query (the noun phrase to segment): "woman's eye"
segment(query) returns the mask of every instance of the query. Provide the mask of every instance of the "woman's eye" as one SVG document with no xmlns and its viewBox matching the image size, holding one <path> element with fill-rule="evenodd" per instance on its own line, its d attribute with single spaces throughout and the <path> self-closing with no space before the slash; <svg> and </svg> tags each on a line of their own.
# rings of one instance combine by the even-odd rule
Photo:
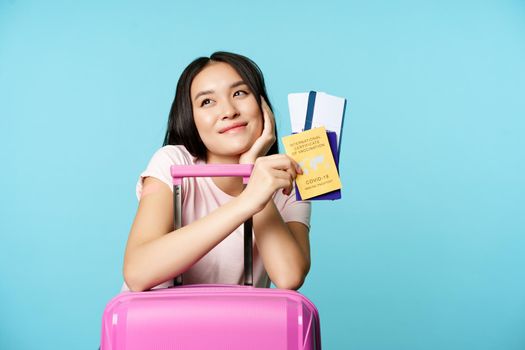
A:
<svg viewBox="0 0 525 350">
<path fill-rule="evenodd" d="M 201 103 L 201 107 L 202 107 L 211 103 L 211 100 L 209 99 L 204 99 Z"/>
<path fill-rule="evenodd" d="M 243 90 L 239 90 L 235 92 L 234 95 L 234 96 L 238 96 L 247 95 L 247 92 Z"/>
</svg>

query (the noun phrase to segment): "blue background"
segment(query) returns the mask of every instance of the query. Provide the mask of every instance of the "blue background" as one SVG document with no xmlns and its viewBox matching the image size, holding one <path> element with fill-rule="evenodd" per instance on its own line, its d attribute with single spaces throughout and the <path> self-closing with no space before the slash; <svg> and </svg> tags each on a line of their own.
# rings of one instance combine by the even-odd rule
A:
<svg viewBox="0 0 525 350">
<path fill-rule="evenodd" d="M 194 58 L 220 50 L 239 52 L 253 58 L 264 71 L 281 136 L 289 133 L 287 94 L 315 89 L 348 98 L 341 165 L 344 198 L 340 201 L 314 204 L 311 238 L 313 265 L 302 291 L 319 307 L 325 349 L 525 349 L 525 120 L 525 3 L 521 1 L 381 1 L 273 2 L 202 1 L 179 3 L 172 1 L 0 1 L 0 155 L 2 191 L 0 198 L 0 349 L 93 349 L 98 346 L 102 311 L 107 301 L 119 291 L 125 242 L 137 205 L 134 190 L 137 177 L 155 150 L 161 146 L 176 82 L 184 67 Z"/>
</svg>

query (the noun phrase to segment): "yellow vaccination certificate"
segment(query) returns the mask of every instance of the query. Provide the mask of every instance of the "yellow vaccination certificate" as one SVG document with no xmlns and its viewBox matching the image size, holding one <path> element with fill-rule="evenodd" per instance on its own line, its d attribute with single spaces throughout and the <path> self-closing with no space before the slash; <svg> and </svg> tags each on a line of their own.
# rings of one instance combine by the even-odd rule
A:
<svg viewBox="0 0 525 350">
<path fill-rule="evenodd" d="M 325 127 L 319 127 L 282 138 L 286 153 L 300 165 L 303 171 L 303 175 L 298 175 L 296 179 L 296 183 L 302 199 L 307 199 L 342 188 L 341 184 L 326 132 Z"/>
</svg>

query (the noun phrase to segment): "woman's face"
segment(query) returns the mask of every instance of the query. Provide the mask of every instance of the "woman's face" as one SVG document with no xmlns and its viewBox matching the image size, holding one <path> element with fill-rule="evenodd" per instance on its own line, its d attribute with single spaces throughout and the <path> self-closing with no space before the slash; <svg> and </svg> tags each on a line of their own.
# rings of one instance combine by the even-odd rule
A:
<svg viewBox="0 0 525 350">
<path fill-rule="evenodd" d="M 221 62 L 212 62 L 196 75 L 191 86 L 191 96 L 194 120 L 199 134 L 208 151 L 207 159 L 208 163 L 221 162 L 235 162 L 236 158 L 249 149 L 261 134 L 263 129 L 263 120 L 260 108 L 253 93 L 237 72 L 229 64 Z"/>
</svg>

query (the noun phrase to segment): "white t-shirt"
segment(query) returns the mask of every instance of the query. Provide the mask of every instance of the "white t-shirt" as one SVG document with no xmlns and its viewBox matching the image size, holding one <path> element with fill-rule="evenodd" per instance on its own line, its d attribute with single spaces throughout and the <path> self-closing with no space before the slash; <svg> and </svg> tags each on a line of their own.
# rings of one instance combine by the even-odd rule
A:
<svg viewBox="0 0 525 350">
<path fill-rule="evenodd" d="M 221 242 L 186 271 L 183 275 L 183 284 L 244 284 L 243 226 L 241 225 Z M 182 184 L 182 226 L 186 225 L 206 215 L 233 198 L 218 188 L 210 177 L 201 178 L 184 178 Z M 144 178 L 150 176 L 154 177 L 167 184 L 173 192 L 172 178 L 169 167 L 174 164 L 185 165 L 205 163 L 195 158 L 181 145 L 169 145 L 161 148 L 154 154 L 145 171 L 141 173 L 136 186 L 136 197 L 140 200 Z M 294 189 L 288 197 L 279 190 L 274 194 L 273 199 L 276 206 L 285 222 L 297 221 L 310 227 L 311 205 L 309 201 L 296 201 Z M 270 287 L 270 282 L 257 248 L 254 234 L 253 261 L 253 284 L 257 287 Z M 164 288 L 173 285 L 173 281 L 169 280 L 153 288 Z M 129 290 L 124 282 L 122 290 Z"/>
</svg>

